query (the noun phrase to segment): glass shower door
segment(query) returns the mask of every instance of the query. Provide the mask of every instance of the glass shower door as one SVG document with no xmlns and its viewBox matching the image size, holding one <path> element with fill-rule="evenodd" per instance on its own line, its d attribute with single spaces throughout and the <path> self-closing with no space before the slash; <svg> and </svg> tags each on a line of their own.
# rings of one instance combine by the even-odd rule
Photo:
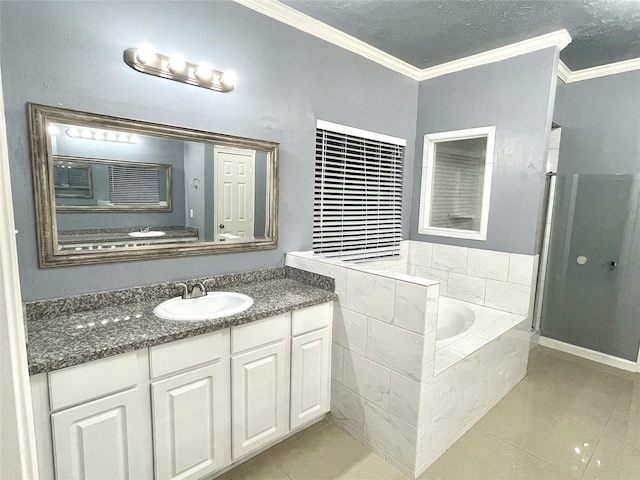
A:
<svg viewBox="0 0 640 480">
<path fill-rule="evenodd" d="M 588 174 L 562 175 L 557 177 L 554 217 L 552 227 L 542 313 L 541 332 L 544 336 L 636 362 L 640 340 L 640 223 L 637 218 L 640 207 L 640 175 L 596 175 Z"/>
</svg>

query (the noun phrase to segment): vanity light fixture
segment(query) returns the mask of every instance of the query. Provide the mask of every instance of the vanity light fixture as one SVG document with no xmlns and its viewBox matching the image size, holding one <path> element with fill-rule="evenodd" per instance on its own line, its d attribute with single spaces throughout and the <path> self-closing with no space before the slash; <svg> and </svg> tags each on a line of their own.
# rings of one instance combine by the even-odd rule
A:
<svg viewBox="0 0 640 480">
<path fill-rule="evenodd" d="M 169 57 L 153 51 L 148 45 L 137 48 L 131 48 L 124 51 L 124 62 L 135 70 L 144 73 L 224 93 L 234 90 L 237 79 L 236 73 L 229 71 L 225 72 L 213 69 L 205 63 L 199 65 L 186 61 L 179 55 Z"/>
<path fill-rule="evenodd" d="M 110 131 L 105 131 L 85 129 L 80 130 L 74 127 L 66 129 L 67 136 L 74 138 L 121 143 L 134 144 L 138 144 L 140 141 L 139 137 L 135 135 L 128 135 L 128 134 Z"/>
</svg>

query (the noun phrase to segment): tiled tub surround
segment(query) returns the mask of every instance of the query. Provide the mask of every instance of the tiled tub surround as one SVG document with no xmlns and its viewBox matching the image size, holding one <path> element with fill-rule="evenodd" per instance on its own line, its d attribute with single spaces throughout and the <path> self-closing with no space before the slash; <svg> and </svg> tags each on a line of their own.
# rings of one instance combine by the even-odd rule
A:
<svg viewBox="0 0 640 480">
<path fill-rule="evenodd" d="M 308 252 L 287 254 L 286 265 L 334 278 L 339 301 L 335 303 L 332 372 L 331 420 L 409 476 L 417 477 L 522 379 L 526 372 L 531 321 L 518 312 L 528 313 L 531 287 L 522 284 L 527 276 L 533 278 L 534 257 L 526 259 L 516 256 L 509 274 L 511 255 L 492 251 L 502 260 L 497 268 L 474 249 L 450 247 L 441 250 L 439 246 L 404 240 L 399 259 L 355 264 L 315 256 Z M 467 306 L 480 312 L 478 323 L 458 338 L 436 345 L 436 330 L 441 285 L 447 289 L 450 272 L 485 282 L 481 294 L 472 296 L 477 303 Z M 516 311 L 496 311 L 478 306 L 495 302 L 491 293 L 487 302 L 486 284 L 489 280 L 506 284 L 505 292 L 509 290 L 509 283 L 526 289 L 526 305 L 498 299 L 499 304 Z M 498 320 L 488 323 L 483 316 L 488 313 Z M 438 278 L 419 268 L 439 272 Z M 467 356 L 447 355 L 464 351 Z M 474 276 L 484 272 L 485 277 Z"/>
<path fill-rule="evenodd" d="M 327 302 L 335 299 L 334 283 L 331 278 L 287 267 L 194 279 L 198 281 L 208 280 L 208 291 L 221 290 L 243 293 L 253 298 L 255 304 L 246 311 L 229 317 L 206 321 L 183 322 L 160 319 L 153 314 L 154 307 L 163 300 L 180 295 L 180 290 L 175 286 L 175 282 L 34 302 L 25 304 L 27 321 L 29 370 L 31 375 L 50 371 L 205 333 L 270 317 L 286 312 Z"/>
</svg>

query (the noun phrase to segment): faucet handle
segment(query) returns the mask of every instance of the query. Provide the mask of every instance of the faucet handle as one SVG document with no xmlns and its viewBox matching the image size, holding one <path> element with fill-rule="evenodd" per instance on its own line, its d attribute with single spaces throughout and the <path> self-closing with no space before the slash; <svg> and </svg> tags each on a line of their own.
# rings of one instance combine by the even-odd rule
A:
<svg viewBox="0 0 640 480">
<path fill-rule="evenodd" d="M 190 298 L 196 298 L 207 295 L 207 289 L 202 282 L 197 282 L 192 285 L 191 291 Z"/>
<path fill-rule="evenodd" d="M 182 282 L 179 282 L 173 285 L 176 287 L 178 287 L 182 288 L 181 298 L 184 299 L 188 299 L 189 297 L 189 290 L 187 284 Z"/>
</svg>

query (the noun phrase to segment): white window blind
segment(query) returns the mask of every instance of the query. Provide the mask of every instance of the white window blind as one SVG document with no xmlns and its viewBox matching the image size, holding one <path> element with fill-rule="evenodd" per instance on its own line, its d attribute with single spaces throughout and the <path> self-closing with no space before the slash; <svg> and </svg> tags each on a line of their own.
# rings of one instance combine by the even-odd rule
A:
<svg viewBox="0 0 640 480">
<path fill-rule="evenodd" d="M 402 166 L 404 147 L 404 140 L 374 134 L 363 136 L 354 134 L 354 128 L 338 131 L 319 121 L 316 134 L 313 247 L 315 253 L 355 260 L 399 256 L 399 245 L 402 238 L 401 212 L 402 208 Z"/>
<path fill-rule="evenodd" d="M 160 202 L 159 181 L 159 172 L 157 168 L 130 167 L 120 166 L 109 166 L 110 201 L 115 204 L 152 204 L 156 205 Z"/>
</svg>

